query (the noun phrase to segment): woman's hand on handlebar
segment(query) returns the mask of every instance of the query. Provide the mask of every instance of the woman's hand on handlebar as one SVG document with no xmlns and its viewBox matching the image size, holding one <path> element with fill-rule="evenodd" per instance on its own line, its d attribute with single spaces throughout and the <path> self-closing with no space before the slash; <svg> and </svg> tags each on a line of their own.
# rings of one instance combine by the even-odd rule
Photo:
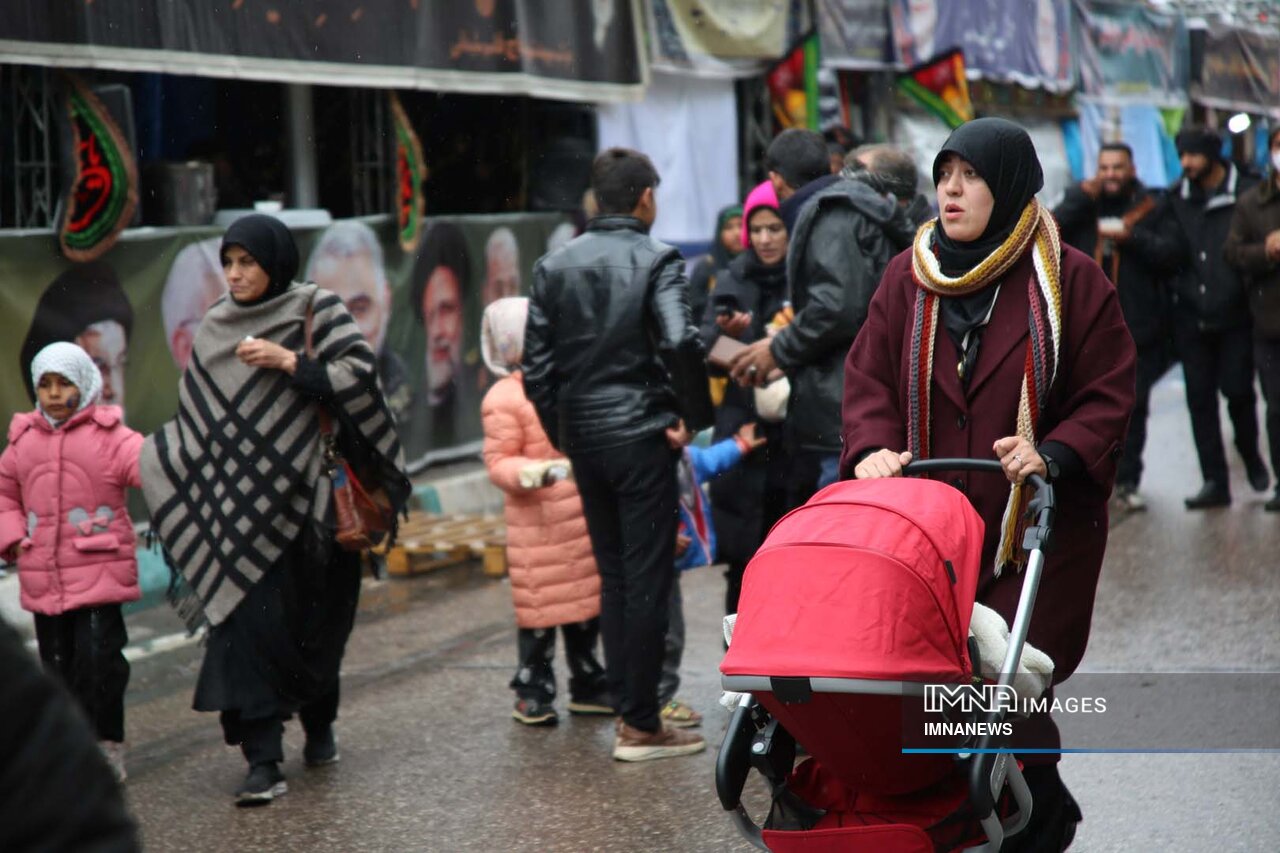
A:
<svg viewBox="0 0 1280 853">
<path fill-rule="evenodd" d="M 1031 474 L 1037 474 L 1047 478 L 1047 466 L 1033 445 L 1021 436 L 1009 436 L 996 441 L 993 447 L 994 454 L 1000 462 L 1010 483 L 1021 483 Z"/>
<path fill-rule="evenodd" d="M 856 479 L 869 479 L 902 476 L 903 467 L 911 461 L 913 455 L 909 452 L 898 452 L 885 449 L 881 449 L 864 458 L 855 468 L 854 475 Z"/>
</svg>

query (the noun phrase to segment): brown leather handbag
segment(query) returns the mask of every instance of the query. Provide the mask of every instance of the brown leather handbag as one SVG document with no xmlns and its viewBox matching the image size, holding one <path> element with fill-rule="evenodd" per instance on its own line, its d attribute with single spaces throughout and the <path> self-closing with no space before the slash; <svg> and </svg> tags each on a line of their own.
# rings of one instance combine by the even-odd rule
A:
<svg viewBox="0 0 1280 853">
<path fill-rule="evenodd" d="M 336 532 L 335 540 L 341 549 L 349 551 L 362 551 L 378 545 L 392 531 L 395 524 L 395 511 L 385 491 L 380 488 L 367 489 L 338 448 L 332 424 L 332 416 L 325 405 L 321 404 L 317 408 L 321 437 L 325 474 L 333 480 L 332 494 Z M 314 359 L 314 350 L 312 337 L 313 305 L 309 304 L 305 318 L 305 351 L 308 359 Z"/>
</svg>

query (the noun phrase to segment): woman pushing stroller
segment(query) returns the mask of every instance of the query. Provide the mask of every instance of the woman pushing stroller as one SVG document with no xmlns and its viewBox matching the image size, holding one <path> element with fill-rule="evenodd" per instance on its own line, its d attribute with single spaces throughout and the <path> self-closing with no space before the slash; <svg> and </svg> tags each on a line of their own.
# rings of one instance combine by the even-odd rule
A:
<svg viewBox="0 0 1280 853">
<path fill-rule="evenodd" d="M 1032 140 L 1022 128 L 1004 119 L 986 118 L 966 123 L 952 134 L 932 164 L 940 217 L 919 229 L 913 247 L 891 261 L 846 362 L 841 474 L 859 479 L 900 476 L 906 462 L 927 458 L 996 456 L 1006 471 L 1007 485 L 987 475 L 952 474 L 947 481 L 969 498 L 986 525 L 977 599 L 1012 621 L 1020 590 L 1020 532 L 1027 494 L 1024 479 L 1034 472 L 1055 482 L 1060 508 L 1055 530 L 1056 546 L 1047 559 L 1028 640 L 1053 658 L 1055 683 L 1071 675 L 1084 654 L 1107 534 L 1107 503 L 1134 396 L 1135 351 L 1113 288 L 1093 261 L 1060 242 L 1055 221 L 1035 197 L 1044 181 Z M 1036 806 L 1029 826 L 1005 850 L 1063 850 L 1069 844 L 1081 812 L 1057 774 L 1055 754 L 1020 755 Z M 1046 713 L 1028 719 L 1015 730 L 1013 746 L 1057 747 L 1057 728 Z"/>
</svg>

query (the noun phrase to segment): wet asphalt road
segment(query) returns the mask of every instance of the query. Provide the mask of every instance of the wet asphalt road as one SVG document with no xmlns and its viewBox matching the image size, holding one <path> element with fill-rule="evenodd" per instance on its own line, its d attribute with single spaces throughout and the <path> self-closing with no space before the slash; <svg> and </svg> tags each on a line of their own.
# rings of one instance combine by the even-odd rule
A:
<svg viewBox="0 0 1280 853">
<path fill-rule="evenodd" d="M 715 751 L 728 715 L 717 706 L 722 581 L 717 571 L 704 569 L 684 574 L 688 643 L 681 694 L 706 715 L 707 753 L 635 766 L 611 761 L 612 723 L 605 719 L 565 717 L 556 729 L 524 729 L 510 718 L 509 680 L 516 648 L 507 587 L 466 568 L 411 580 L 368 583 L 344 668 L 339 765 L 314 771 L 302 768 L 300 730 L 292 723 L 285 734 L 290 794 L 265 809 L 237 810 L 230 797 L 245 772 L 238 750 L 223 746 L 215 717 L 188 710 L 199 650 L 189 646 L 136 660 L 127 720 L 131 748 L 128 796 L 148 850 L 325 851 L 713 851 L 746 849 L 716 803 L 712 780 Z M 1157 387 L 1144 485 L 1150 510 L 1115 520 L 1084 670 L 1102 673 L 1162 671 L 1280 671 L 1280 516 L 1264 513 L 1233 458 L 1236 502 L 1230 509 L 1194 514 L 1182 509 L 1181 498 L 1200 486 L 1180 385 L 1174 375 Z M 1103 754 L 1066 756 L 1062 772 L 1085 814 L 1073 851 L 1280 851 L 1280 754 L 1173 755 Z M 172 615 L 160 610 L 136 616 L 135 636 L 178 630 Z"/>
</svg>

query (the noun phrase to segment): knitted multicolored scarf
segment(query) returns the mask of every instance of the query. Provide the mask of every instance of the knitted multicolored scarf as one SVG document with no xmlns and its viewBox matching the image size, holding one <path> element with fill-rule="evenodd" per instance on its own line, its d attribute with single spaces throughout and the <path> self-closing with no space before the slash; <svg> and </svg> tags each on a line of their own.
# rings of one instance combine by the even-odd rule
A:
<svg viewBox="0 0 1280 853">
<path fill-rule="evenodd" d="M 932 247 L 936 218 L 919 228 L 913 245 L 913 278 L 920 290 L 915 309 L 911 343 L 911 382 L 909 386 L 908 449 L 916 459 L 930 458 L 932 368 L 941 296 L 964 296 L 997 283 L 1031 246 L 1035 273 L 1028 284 L 1029 320 L 1030 332 L 1017 417 L 1017 434 L 1036 445 L 1039 416 L 1056 375 L 1062 320 L 1060 265 L 1061 249 L 1057 225 L 1049 211 L 1033 198 L 1024 210 L 1009 238 L 973 269 L 956 279 L 944 275 Z M 1021 485 L 1014 484 L 1004 514 L 994 566 L 997 577 L 1006 563 L 1013 562 L 1020 569 L 1023 560 L 1020 543 L 1027 495 Z"/>
</svg>

